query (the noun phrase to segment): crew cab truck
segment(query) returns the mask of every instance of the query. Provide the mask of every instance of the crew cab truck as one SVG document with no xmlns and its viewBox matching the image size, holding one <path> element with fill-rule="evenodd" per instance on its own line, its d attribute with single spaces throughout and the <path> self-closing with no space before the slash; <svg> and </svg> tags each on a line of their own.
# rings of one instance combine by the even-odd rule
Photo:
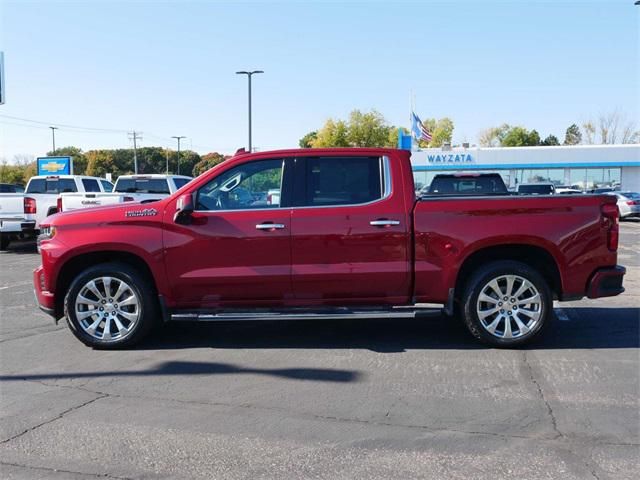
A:
<svg viewBox="0 0 640 480">
<path fill-rule="evenodd" d="M 112 193 L 61 193 L 58 202 L 59 211 L 65 212 L 82 208 L 110 205 L 126 202 L 146 202 L 165 198 L 176 191 L 190 181 L 192 177 L 177 175 L 150 174 L 148 175 L 122 175 L 117 179 Z"/>
<path fill-rule="evenodd" d="M 58 212 L 59 208 L 58 196 L 62 193 L 67 192 L 100 192 L 111 191 L 113 184 L 105 179 L 97 177 L 74 175 L 53 175 L 51 176 L 37 176 L 31 177 L 27 184 L 25 192 L 25 198 L 29 199 L 25 212 L 33 216 L 36 223 L 35 227 L 38 231 L 43 220 L 49 216 Z M 24 204 L 27 205 L 27 199 Z"/>
<path fill-rule="evenodd" d="M 145 204 L 125 204 L 55 215 L 46 220 L 38 243 L 43 263 L 32 274 L 39 307 L 57 319 L 65 316 L 73 334 L 87 345 L 106 349 L 131 345 L 143 338 L 156 323 L 169 320 L 231 321 L 236 320 L 344 318 L 396 318 L 420 315 L 419 303 L 442 303 L 445 313 L 462 317 L 473 337 L 492 345 L 512 347 L 535 339 L 552 322 L 552 301 L 620 295 L 625 268 L 617 266 L 618 214 L 614 196 L 440 196 L 416 200 L 409 152 L 390 149 L 297 149 L 237 155 L 209 170 L 164 200 Z M 280 190 L 277 201 L 263 202 L 265 192 Z"/>
</svg>

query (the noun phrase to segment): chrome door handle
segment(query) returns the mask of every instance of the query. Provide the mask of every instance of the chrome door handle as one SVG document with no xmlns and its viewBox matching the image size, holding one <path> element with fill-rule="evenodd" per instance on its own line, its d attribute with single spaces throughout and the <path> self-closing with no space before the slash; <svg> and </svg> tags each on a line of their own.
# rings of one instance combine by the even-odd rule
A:
<svg viewBox="0 0 640 480">
<path fill-rule="evenodd" d="M 258 224 L 256 225 L 256 229 L 261 230 L 269 230 L 284 229 L 285 225 L 284 224 L 270 223 L 261 223 L 263 224 Z"/>
<path fill-rule="evenodd" d="M 376 220 L 370 221 L 370 225 L 375 226 L 395 226 L 400 225 L 400 221 L 395 220 L 383 219 L 380 219 Z"/>
</svg>

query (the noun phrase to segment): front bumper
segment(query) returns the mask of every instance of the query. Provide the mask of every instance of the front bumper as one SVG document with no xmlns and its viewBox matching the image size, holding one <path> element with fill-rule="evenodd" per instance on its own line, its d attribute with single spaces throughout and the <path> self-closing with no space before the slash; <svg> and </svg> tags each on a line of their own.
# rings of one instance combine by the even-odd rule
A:
<svg viewBox="0 0 640 480">
<path fill-rule="evenodd" d="M 44 289 L 44 270 L 42 266 L 37 267 L 33 273 L 34 291 L 36 303 L 41 310 L 51 316 L 56 320 L 55 301 L 54 293 Z"/>
<path fill-rule="evenodd" d="M 587 292 L 588 298 L 595 298 L 615 296 L 624 292 L 625 290 L 622 285 L 624 276 L 626 272 L 625 268 L 619 265 L 615 266 L 598 269 L 593 275 L 588 285 Z"/>
</svg>

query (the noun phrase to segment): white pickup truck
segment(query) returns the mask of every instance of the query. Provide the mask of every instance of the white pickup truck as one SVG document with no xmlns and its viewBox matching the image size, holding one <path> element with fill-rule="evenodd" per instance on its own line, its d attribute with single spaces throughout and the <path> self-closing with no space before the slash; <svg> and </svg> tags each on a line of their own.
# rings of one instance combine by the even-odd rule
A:
<svg viewBox="0 0 640 480">
<path fill-rule="evenodd" d="M 0 250 L 6 250 L 10 242 L 15 239 L 35 234 L 35 220 L 24 214 L 25 206 L 23 190 L 21 187 L 9 184 L 0 184 Z"/>
<path fill-rule="evenodd" d="M 156 174 L 146 175 L 122 175 L 117 179 L 112 193 L 60 193 L 59 211 L 65 212 L 84 208 L 111 205 L 126 202 L 149 202 L 167 197 L 189 182 L 193 178 L 187 176 Z"/>
<path fill-rule="evenodd" d="M 36 225 L 35 227 L 37 231 L 42 220 L 51 215 L 58 212 L 59 208 L 58 196 L 62 193 L 71 192 L 77 192 L 81 194 L 90 193 L 99 193 L 110 192 L 114 185 L 106 179 L 97 177 L 74 175 L 56 175 L 54 176 L 35 176 L 30 179 L 26 187 L 25 194 L 25 212 L 35 216 Z"/>
</svg>

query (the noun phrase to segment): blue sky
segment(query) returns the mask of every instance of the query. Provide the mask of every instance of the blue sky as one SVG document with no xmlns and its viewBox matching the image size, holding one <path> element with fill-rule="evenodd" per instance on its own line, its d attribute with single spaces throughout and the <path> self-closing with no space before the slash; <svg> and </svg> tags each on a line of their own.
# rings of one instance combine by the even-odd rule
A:
<svg viewBox="0 0 640 480">
<path fill-rule="evenodd" d="M 86 150 L 94 148 L 119 148 L 131 146 L 125 131 L 135 129 L 143 132 L 142 145 L 175 146 L 172 135 L 187 135 L 183 144 L 202 153 L 215 150 L 227 153 L 246 145 L 246 78 L 234 75 L 235 70 L 262 69 L 267 73 L 254 78 L 254 146 L 261 150 L 297 146 L 298 139 L 330 118 L 345 118 L 352 109 L 378 109 L 391 124 L 408 126 L 411 90 L 415 94 L 416 110 L 421 117 L 451 117 L 455 123 L 454 140 L 475 142 L 481 129 L 506 122 L 537 129 L 543 137 L 552 132 L 562 139 L 566 126 L 617 108 L 633 120 L 640 115 L 639 9 L 629 0 L 557 2 L 505 1 L 409 2 L 118 2 L 0 1 L 0 50 L 5 52 L 7 103 L 0 106 L 0 156 L 11 160 L 15 154 L 43 155 L 52 143 L 48 125 L 26 124 L 7 115 L 50 123 L 118 130 L 114 132 L 82 131 L 61 127 L 57 132 L 57 146 L 76 145 Z"/>
</svg>

